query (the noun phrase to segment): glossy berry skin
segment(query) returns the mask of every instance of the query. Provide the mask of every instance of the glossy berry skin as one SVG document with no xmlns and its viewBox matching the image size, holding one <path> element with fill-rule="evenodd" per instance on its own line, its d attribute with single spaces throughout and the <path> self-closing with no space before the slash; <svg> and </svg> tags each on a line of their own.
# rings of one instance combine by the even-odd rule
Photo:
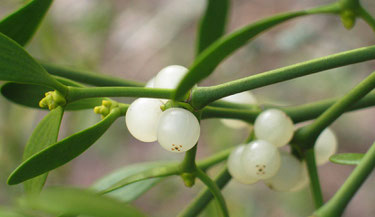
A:
<svg viewBox="0 0 375 217">
<path fill-rule="evenodd" d="M 306 163 L 304 162 L 302 162 L 302 174 L 301 178 L 297 184 L 290 190 L 293 191 L 298 191 L 306 187 L 309 183 L 309 179 L 307 169 Z"/>
<path fill-rule="evenodd" d="M 258 179 L 266 179 L 270 178 L 275 175 L 278 171 L 281 163 L 280 154 L 276 146 L 266 141 L 262 140 L 256 140 L 246 145 L 246 146 L 243 152 L 241 160 L 244 166 L 244 169 L 248 176 L 255 177 Z"/>
<path fill-rule="evenodd" d="M 326 128 L 326 129 L 322 131 L 322 132 L 317 139 L 315 143 L 314 150 L 315 152 L 316 162 L 318 165 L 322 165 L 328 162 L 330 156 L 336 153 L 338 144 L 337 139 L 334 133 L 330 128 Z"/>
<path fill-rule="evenodd" d="M 157 135 L 158 141 L 161 146 L 165 149 L 172 152 L 184 152 L 192 148 L 197 142 L 199 138 L 200 134 L 200 126 L 197 118 L 189 111 L 185 109 L 179 108 L 170 108 L 163 112 L 159 120 Z"/>
<path fill-rule="evenodd" d="M 292 138 L 294 133 L 294 125 L 292 121 L 283 111 L 276 109 L 268 109 L 259 114 L 255 121 L 254 126 L 255 135 L 257 139 L 265 140 L 279 147 L 286 145 Z"/>
<path fill-rule="evenodd" d="M 188 71 L 188 69 L 182 66 L 176 65 L 172 65 L 164 68 L 157 74 L 154 80 L 154 84 L 153 87 L 156 88 L 175 89 L 179 83 Z"/>
<path fill-rule="evenodd" d="M 145 87 L 150 88 L 154 88 L 155 78 L 154 76 L 153 78 L 152 78 L 146 83 Z"/>
<path fill-rule="evenodd" d="M 251 104 L 257 104 L 257 101 L 254 95 L 249 91 L 245 91 L 237 94 L 232 95 L 222 98 L 223 101 L 231 102 L 232 103 Z M 237 120 L 225 119 L 221 119 L 222 123 L 231 128 L 236 129 L 240 129 L 245 128 L 249 126 L 249 124 L 243 121 Z"/>
<path fill-rule="evenodd" d="M 276 191 L 293 191 L 296 186 L 300 183 L 303 178 L 304 173 L 303 169 L 303 164 L 294 156 L 284 151 L 281 151 L 281 165 L 279 170 L 276 175 L 264 181 L 269 188 Z"/>
<path fill-rule="evenodd" d="M 246 174 L 244 169 L 244 165 L 241 160 L 243 152 L 246 147 L 245 145 L 241 145 L 237 147 L 236 147 L 231 153 L 228 158 L 227 164 L 228 170 L 232 177 L 237 181 L 243 184 L 252 184 L 257 182 L 259 180 L 255 177 L 252 177 Z"/>
<path fill-rule="evenodd" d="M 160 100 L 156 99 L 144 98 L 138 98 L 130 105 L 127 111 L 125 118 L 126 124 L 129 131 L 135 138 L 141 141 L 146 142 L 153 142 L 157 140 L 157 129 L 159 118 L 163 111 L 159 108 L 164 104 Z"/>
</svg>

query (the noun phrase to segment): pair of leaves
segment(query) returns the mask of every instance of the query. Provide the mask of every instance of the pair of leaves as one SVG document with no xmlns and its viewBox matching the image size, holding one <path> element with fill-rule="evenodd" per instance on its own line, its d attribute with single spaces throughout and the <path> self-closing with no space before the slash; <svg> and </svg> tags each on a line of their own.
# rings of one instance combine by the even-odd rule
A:
<svg viewBox="0 0 375 217">
<path fill-rule="evenodd" d="M 39 25 L 49 8 L 53 0 L 34 0 L 29 3 L 15 12 L 11 14 L 2 20 L 0 22 L 0 32 L 16 41 L 19 44 L 23 46 L 30 40 L 36 31 Z"/>
<path fill-rule="evenodd" d="M 268 18 L 258 21 L 250 25 L 240 29 L 228 35 L 217 40 L 213 43 L 198 56 L 191 66 L 189 71 L 184 77 L 178 86 L 174 95 L 174 99 L 180 99 L 196 84 L 200 81 L 209 76 L 220 63 L 227 57 L 236 50 L 246 44 L 252 39 L 260 33 L 274 26 L 283 22 L 299 16 L 306 15 L 306 12 L 302 11 L 297 11 L 299 12 L 294 12 L 281 14 Z"/>
<path fill-rule="evenodd" d="M 358 165 L 361 161 L 364 156 L 364 154 L 360 153 L 342 153 L 340 154 L 336 154 L 330 157 L 330 159 L 329 159 L 332 163 L 346 165 Z"/>
<path fill-rule="evenodd" d="M 33 155 L 15 169 L 8 179 L 8 184 L 12 185 L 20 183 L 45 173 L 65 164 L 81 154 L 91 146 L 97 140 L 101 137 L 112 124 L 121 114 L 120 109 L 116 108 L 111 111 L 103 120 L 91 127 L 64 139 L 48 147 Z"/>
<path fill-rule="evenodd" d="M 43 211 L 51 214 L 68 216 L 83 215 L 95 217 L 141 217 L 146 216 L 133 207 L 129 205 L 112 198 L 104 196 L 100 196 L 95 193 L 90 191 L 71 188 L 49 188 L 39 194 L 29 194 L 19 199 L 20 206 L 25 208 Z"/>
</svg>

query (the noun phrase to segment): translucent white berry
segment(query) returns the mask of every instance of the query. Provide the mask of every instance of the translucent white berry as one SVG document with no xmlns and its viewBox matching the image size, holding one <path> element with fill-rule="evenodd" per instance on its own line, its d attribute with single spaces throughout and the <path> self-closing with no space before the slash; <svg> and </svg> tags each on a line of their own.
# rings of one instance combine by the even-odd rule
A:
<svg viewBox="0 0 375 217">
<path fill-rule="evenodd" d="M 155 77 L 151 78 L 146 84 L 145 87 L 152 88 L 154 87 L 155 79 Z"/>
<path fill-rule="evenodd" d="M 190 149 L 197 143 L 200 133 L 200 126 L 198 121 L 196 117 L 189 111 L 185 109 L 179 108 L 170 108 L 163 112 L 159 120 L 157 135 L 158 141 L 161 146 L 165 149 L 172 152 L 182 152 L 186 151 Z"/>
<path fill-rule="evenodd" d="M 337 149 L 337 139 L 334 133 L 330 128 L 326 128 L 319 136 L 316 141 L 314 147 L 316 159 L 317 164 L 320 165 L 324 164 L 328 162 L 330 156 L 336 153 Z"/>
<path fill-rule="evenodd" d="M 176 65 L 172 65 L 164 68 L 156 75 L 154 83 L 154 88 L 161 88 L 172 89 L 176 88 L 179 83 L 188 71 L 188 69 L 182 66 Z"/>
<path fill-rule="evenodd" d="M 279 147 L 286 145 L 292 138 L 294 133 L 294 126 L 292 121 L 283 111 L 276 109 L 269 109 L 264 111 L 258 115 L 254 124 L 254 129 L 256 138 L 267 141 Z"/>
<path fill-rule="evenodd" d="M 304 162 L 302 162 L 302 176 L 298 183 L 290 190 L 293 191 L 297 191 L 302 189 L 306 187 L 309 183 L 309 179 L 307 169 L 306 163 Z"/>
<path fill-rule="evenodd" d="M 241 160 L 244 166 L 244 169 L 248 176 L 255 177 L 259 179 L 267 179 L 275 175 L 278 171 L 281 163 L 280 154 L 276 146 L 266 141 L 262 140 L 257 140 L 252 142 L 247 145 L 243 152 Z"/>
<path fill-rule="evenodd" d="M 157 140 L 157 129 L 159 118 L 162 113 L 160 106 L 164 104 L 158 99 L 142 98 L 138 98 L 130 105 L 127 111 L 125 118 L 126 124 L 129 131 L 134 137 L 141 141 L 146 142 L 152 142 Z"/>
<path fill-rule="evenodd" d="M 241 145 L 237 147 L 237 148 L 233 150 L 229 156 L 227 163 L 227 165 L 229 172 L 234 179 L 239 182 L 245 184 L 252 184 L 258 181 L 259 180 L 255 177 L 249 176 L 244 170 L 244 166 L 241 160 L 242 153 L 246 146 L 245 145 Z"/>
<path fill-rule="evenodd" d="M 303 178 L 304 173 L 303 169 L 304 169 L 301 161 L 300 161 L 294 156 L 286 152 L 282 151 L 281 152 L 281 166 L 277 174 L 269 179 L 265 180 L 266 185 L 272 189 L 278 191 L 291 191 L 297 186 Z"/>
<path fill-rule="evenodd" d="M 237 94 L 232 95 L 222 98 L 222 100 L 229 102 L 235 103 L 250 104 L 257 104 L 257 101 L 254 95 L 249 91 L 245 91 Z M 238 129 L 244 128 L 250 125 L 246 123 L 246 122 L 238 120 L 225 119 L 221 119 L 222 123 L 231 128 Z"/>
</svg>

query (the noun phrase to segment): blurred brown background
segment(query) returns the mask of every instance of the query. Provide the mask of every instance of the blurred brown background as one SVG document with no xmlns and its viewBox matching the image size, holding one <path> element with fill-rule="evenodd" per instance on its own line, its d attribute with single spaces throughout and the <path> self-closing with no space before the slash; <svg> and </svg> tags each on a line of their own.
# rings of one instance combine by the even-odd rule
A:
<svg viewBox="0 0 375 217">
<path fill-rule="evenodd" d="M 146 81 L 155 75 L 163 67 L 173 64 L 188 65 L 193 62 L 197 24 L 204 8 L 205 1 L 191 0 L 79 0 L 55 0 L 41 27 L 27 49 L 34 56 L 54 63 L 99 72 L 132 80 Z M 347 50 L 375 44 L 375 33 L 360 19 L 350 32 L 342 26 L 338 17 L 329 15 L 316 15 L 297 19 L 281 25 L 262 35 L 227 59 L 202 85 L 217 84 L 299 62 Z M 157 143 L 149 144 L 141 143 L 130 136 L 126 128 L 124 119 L 117 121 L 103 137 L 90 149 L 81 156 L 50 174 L 48 185 L 60 185 L 89 186 L 97 179 L 113 170 L 129 164 L 147 161 L 181 159 L 184 155 L 172 154 L 160 148 Z M 313 75 L 253 90 L 260 102 L 294 105 L 343 95 L 375 69 L 375 60 L 363 63 L 327 71 Z M 230 210 L 234 217 L 252 216 L 259 217 L 307 216 L 313 210 L 311 197 L 308 189 L 295 193 L 279 193 L 273 192 L 260 183 L 253 186 L 244 186 L 233 181 L 225 188 L 224 193 Z M 11 104 L 0 96 L 0 204 L 9 204 L 13 198 L 22 193 L 22 186 L 9 186 L 5 184 L 8 175 L 21 161 L 23 147 L 35 126 L 46 113 Z M 202 186 L 199 182 L 193 189 L 185 188 L 179 178 L 172 177 L 160 183 L 133 203 L 151 216 L 162 217 L 175 216 L 196 194 Z M 276 13 L 313 7 L 334 1 L 320 0 L 232 0 L 231 12 L 228 28 L 229 32 L 259 19 Z M 339 140 L 339 152 L 365 152 L 375 139 L 375 107 L 347 114 L 334 123 L 333 128 L 336 132 Z M 246 138 L 246 131 L 234 131 L 224 126 L 217 120 L 208 120 L 203 122 L 198 157 L 202 158 L 222 149 L 238 144 Z M 369 217 L 375 215 L 375 174 L 374 172 L 351 202 L 344 216 Z M 329 163 L 319 168 L 325 201 L 329 199 L 341 185 L 354 167 L 331 164 Z M 65 114 L 60 139 L 96 123 L 100 118 L 89 110 Z M 0 0 L 0 17 L 4 16 L 22 5 L 26 1 L 16 0 Z M 361 0 L 362 4 L 375 16 L 375 2 L 370 0 Z M 215 206 L 211 206 L 202 216 L 215 216 Z M 132 99 L 120 99 L 126 103 Z"/>
</svg>

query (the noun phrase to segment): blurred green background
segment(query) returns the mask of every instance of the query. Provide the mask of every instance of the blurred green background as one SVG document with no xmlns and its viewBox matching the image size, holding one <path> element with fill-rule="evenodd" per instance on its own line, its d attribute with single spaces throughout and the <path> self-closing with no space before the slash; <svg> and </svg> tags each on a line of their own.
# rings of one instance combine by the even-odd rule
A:
<svg viewBox="0 0 375 217">
<path fill-rule="evenodd" d="M 53 63 L 102 73 L 132 80 L 147 81 L 166 65 L 177 64 L 188 66 L 193 62 L 197 25 L 206 1 L 188 0 L 55 0 L 45 20 L 27 49 L 33 56 Z M 216 84 L 338 52 L 375 44 L 375 33 L 360 19 L 350 32 L 341 25 L 339 17 L 328 15 L 316 15 L 297 19 L 283 24 L 260 36 L 222 63 L 211 77 L 203 82 L 202 86 Z M 125 120 L 117 121 L 103 137 L 89 150 L 68 164 L 50 173 L 47 185 L 68 185 L 88 187 L 97 179 L 118 168 L 135 163 L 146 161 L 181 159 L 183 155 L 168 153 L 156 143 L 148 144 L 137 141 L 126 131 Z M 287 105 L 295 105 L 343 95 L 375 69 L 375 60 L 364 63 L 327 71 L 258 89 L 253 91 L 260 102 Z M 313 210 L 309 189 L 294 193 L 279 193 L 271 191 L 261 183 L 250 187 L 231 181 L 224 191 L 229 208 L 234 217 L 253 216 L 259 217 L 306 216 Z M 21 162 L 23 148 L 34 127 L 46 113 L 11 104 L 0 96 L 0 204 L 10 204 L 13 198 L 22 193 L 22 186 L 6 186 L 6 180 L 11 171 Z M 134 204 L 151 216 L 175 216 L 196 194 L 203 187 L 199 182 L 191 189 L 185 188 L 179 177 L 170 177 L 136 200 Z M 346 114 L 332 125 L 339 139 L 339 152 L 365 152 L 375 139 L 375 107 Z M 232 0 L 231 15 L 228 24 L 228 32 L 261 18 L 281 12 L 307 8 L 334 1 L 318 0 Z M 224 148 L 240 144 L 246 137 L 248 132 L 229 129 L 216 120 L 202 121 L 202 130 L 198 154 L 198 160 Z M 375 174 L 373 173 L 348 206 L 344 216 L 369 217 L 375 214 Z M 325 200 L 329 199 L 343 183 L 354 167 L 327 163 L 319 169 Z M 88 110 L 64 114 L 60 139 L 95 123 L 101 118 Z M 0 18 L 26 3 L 19 0 L 0 0 Z M 375 1 L 361 0 L 362 4 L 375 16 Z M 216 216 L 214 203 L 201 216 Z M 119 99 L 125 103 L 133 99 Z M 217 169 L 213 169 L 210 174 L 214 175 Z"/>
</svg>

